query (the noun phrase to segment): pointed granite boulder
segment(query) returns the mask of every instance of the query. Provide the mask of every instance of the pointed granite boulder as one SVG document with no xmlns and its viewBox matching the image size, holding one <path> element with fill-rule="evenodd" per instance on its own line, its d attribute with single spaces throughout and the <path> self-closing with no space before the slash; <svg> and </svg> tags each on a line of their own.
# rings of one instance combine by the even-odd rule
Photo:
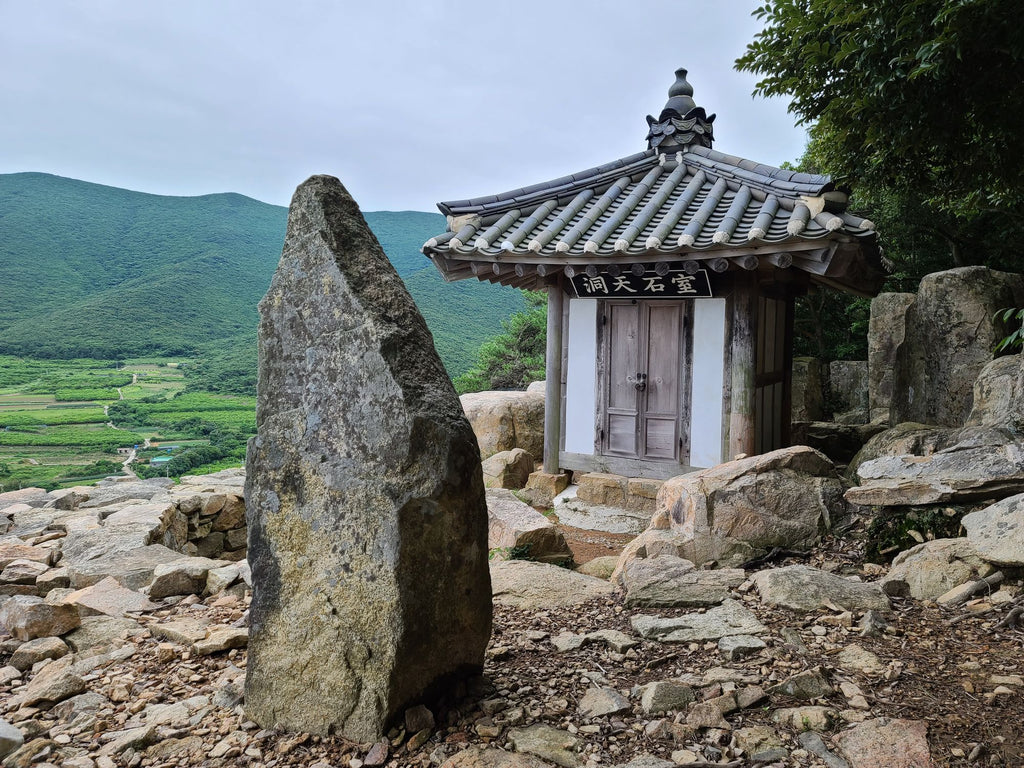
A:
<svg viewBox="0 0 1024 768">
<path fill-rule="evenodd" d="M 335 177 L 314 176 L 300 186 L 292 200 L 283 254 L 269 291 L 260 304 L 257 434 L 249 443 L 245 489 L 253 589 L 245 700 L 248 715 L 262 726 L 319 734 L 336 733 L 358 742 L 378 741 L 407 707 L 429 699 L 451 681 L 480 672 L 491 627 L 491 598 L 487 556 L 487 514 L 478 445 L 420 314 L 350 195 Z"/>
</svg>

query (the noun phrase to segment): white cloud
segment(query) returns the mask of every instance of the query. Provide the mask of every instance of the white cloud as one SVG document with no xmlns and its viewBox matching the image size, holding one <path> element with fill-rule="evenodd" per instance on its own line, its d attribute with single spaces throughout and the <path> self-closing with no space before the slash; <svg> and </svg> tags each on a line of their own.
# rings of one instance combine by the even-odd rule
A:
<svg viewBox="0 0 1024 768">
<path fill-rule="evenodd" d="M 42 171 L 162 194 L 199 194 L 230 190 L 286 205 L 295 186 L 313 172 L 338 175 L 366 210 L 432 209 L 436 201 L 498 192 L 576 171 L 644 149 L 645 114 L 661 111 L 675 67 L 688 67 L 697 103 L 716 114 L 716 148 L 773 165 L 800 156 L 805 139 L 782 102 L 751 99 L 754 79 L 731 68 L 757 30 L 753 0 L 594 2 L 524 0 L 486 4 L 457 0 L 363 3 L 182 0 L 159 4 L 114 0 L 87 3 L 52 0 L 45 3 L 7 3 L 0 28 L 0 172 Z"/>
</svg>

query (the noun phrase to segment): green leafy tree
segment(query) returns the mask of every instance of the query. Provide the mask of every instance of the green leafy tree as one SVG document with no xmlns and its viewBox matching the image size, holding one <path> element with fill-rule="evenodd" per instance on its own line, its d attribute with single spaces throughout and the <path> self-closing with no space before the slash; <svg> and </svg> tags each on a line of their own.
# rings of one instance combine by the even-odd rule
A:
<svg viewBox="0 0 1024 768">
<path fill-rule="evenodd" d="M 858 0 L 769 0 L 754 13 L 766 23 L 736 64 L 739 69 L 762 75 L 754 93 L 766 96 L 790 96 L 790 109 L 804 123 L 815 123 L 815 137 L 829 144 L 821 146 L 829 172 L 858 183 L 867 181 L 873 188 L 918 189 L 926 206 L 966 219 L 985 214 L 1020 212 L 1024 205 L 1024 135 L 1019 119 L 1024 112 L 1024 37 L 1019 0 L 908 0 L 865 3 Z"/>
<path fill-rule="evenodd" d="M 1006 337 L 1002 339 L 996 347 L 996 352 L 1012 352 L 1024 350 L 1024 309 L 1008 308 L 996 313 L 996 320 L 1002 322 L 1009 328 L 1016 326 Z"/>
<path fill-rule="evenodd" d="M 455 387 L 460 394 L 486 390 L 523 389 L 531 382 L 543 379 L 545 374 L 546 317 L 547 300 L 545 293 L 525 291 L 527 309 L 514 314 L 502 323 L 503 332 L 481 345 L 476 364 L 465 373 L 454 379 Z"/>
<path fill-rule="evenodd" d="M 1019 271 L 1019 244 L 1024 237 L 1024 136 L 1019 126 L 1024 107 L 1024 26 L 1018 24 L 1019 4 L 1010 0 L 915 0 L 869 3 L 846 0 L 769 0 L 754 12 L 765 24 L 735 66 L 761 76 L 754 94 L 789 97 L 798 122 L 810 125 L 810 142 L 797 170 L 828 174 L 854 189 L 849 208 L 875 221 L 892 272 L 883 290 L 915 291 L 922 275 L 970 263 Z M 823 293 L 802 298 L 796 309 L 797 352 L 830 359 L 863 358 L 867 305 L 862 299 Z"/>
</svg>

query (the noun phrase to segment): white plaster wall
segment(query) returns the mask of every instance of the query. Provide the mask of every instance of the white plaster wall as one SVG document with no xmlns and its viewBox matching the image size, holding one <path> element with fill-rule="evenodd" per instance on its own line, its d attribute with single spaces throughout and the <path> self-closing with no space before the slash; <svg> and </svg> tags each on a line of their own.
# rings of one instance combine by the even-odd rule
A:
<svg viewBox="0 0 1024 768">
<path fill-rule="evenodd" d="M 724 299 L 699 299 L 694 301 L 693 366 L 691 418 L 691 448 L 690 465 L 697 467 L 709 467 L 721 463 L 723 425 L 722 420 L 722 403 L 723 399 L 726 303 Z"/>
<path fill-rule="evenodd" d="M 567 370 L 566 380 L 565 452 L 589 455 L 594 454 L 596 409 L 597 310 L 598 300 L 570 298 L 569 303 Z"/>
</svg>

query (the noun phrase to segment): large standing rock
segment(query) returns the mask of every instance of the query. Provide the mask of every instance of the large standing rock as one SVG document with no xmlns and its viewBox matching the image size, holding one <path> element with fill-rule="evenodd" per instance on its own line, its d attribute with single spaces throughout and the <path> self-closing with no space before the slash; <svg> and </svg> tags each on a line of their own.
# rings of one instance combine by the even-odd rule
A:
<svg viewBox="0 0 1024 768">
<path fill-rule="evenodd" d="M 808 549 L 819 535 L 849 511 L 843 496 L 844 486 L 836 474 L 834 465 L 822 454 L 806 446 L 795 446 L 757 456 L 725 463 L 708 469 L 673 478 L 665 482 L 658 495 L 658 508 L 650 528 L 673 528 L 688 544 L 674 553 L 699 565 L 713 560 L 722 565 L 737 564 L 775 547 Z"/>
<path fill-rule="evenodd" d="M 824 378 L 822 372 L 822 363 L 820 359 L 812 357 L 795 357 L 792 364 L 791 407 L 791 418 L 793 422 L 820 421 L 825 417 L 824 400 Z"/>
<path fill-rule="evenodd" d="M 1024 355 L 1018 354 L 995 359 L 984 367 L 974 384 L 972 409 L 965 424 L 966 427 L 981 426 L 1005 429 L 1017 435 L 1024 435 Z"/>
<path fill-rule="evenodd" d="M 973 385 L 980 372 L 992 358 L 992 350 L 1004 334 L 1004 329 L 992 320 L 996 311 L 1007 307 L 1024 305 L 1024 275 L 994 271 L 984 267 L 964 267 L 928 275 L 922 279 L 916 298 L 906 313 L 906 339 L 896 358 L 892 423 L 912 421 L 935 425 L 958 426 L 963 424 L 971 409 Z"/>
<path fill-rule="evenodd" d="M 895 383 L 895 367 L 897 360 L 903 353 L 902 348 L 906 338 L 906 313 L 915 300 L 916 295 L 911 293 L 881 293 L 871 301 L 868 337 L 868 374 L 869 416 L 871 421 L 879 420 L 890 423 Z"/>
<path fill-rule="evenodd" d="M 1000 565 L 1016 567 L 1024 566 L 1024 492 L 1002 500 L 984 509 L 970 513 L 962 519 L 962 524 L 967 532 L 967 539 L 983 560 Z"/>
<path fill-rule="evenodd" d="M 868 405 L 869 399 L 868 384 L 868 361 L 832 361 L 829 366 L 829 389 L 831 393 L 833 405 L 837 412 L 834 416 L 835 420 L 847 424 L 859 424 L 868 422 Z"/>
<path fill-rule="evenodd" d="M 245 490 L 253 587 L 245 701 L 249 716 L 261 725 L 321 734 L 334 732 L 357 742 L 377 741 L 408 706 L 432 694 L 450 678 L 480 673 L 492 623 L 487 556 L 487 518 L 479 449 L 421 315 L 348 193 L 334 177 L 314 176 L 298 188 L 292 201 L 282 259 L 260 308 L 257 434 L 249 444 Z"/>
<path fill-rule="evenodd" d="M 488 391 L 461 395 L 461 402 L 478 440 L 482 457 L 486 459 L 498 452 L 521 448 L 534 457 L 543 456 L 544 394 L 535 392 L 513 391 Z"/>
</svg>

